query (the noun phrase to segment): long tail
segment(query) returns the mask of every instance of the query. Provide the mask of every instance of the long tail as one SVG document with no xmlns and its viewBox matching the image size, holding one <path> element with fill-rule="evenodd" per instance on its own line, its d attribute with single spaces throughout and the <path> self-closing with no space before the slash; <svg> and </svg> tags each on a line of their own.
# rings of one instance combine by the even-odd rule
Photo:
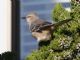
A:
<svg viewBox="0 0 80 60">
<path fill-rule="evenodd" d="M 51 24 L 40 27 L 42 28 L 40 29 L 44 29 L 53 27 L 53 29 L 54 29 L 66 23 L 67 23 L 73 19 L 67 19 L 62 21 L 61 21 L 54 24 Z"/>
<path fill-rule="evenodd" d="M 54 24 L 52 24 L 56 27 L 60 26 L 66 23 L 67 23 L 73 19 L 67 19 L 62 21 L 61 21 Z"/>
</svg>

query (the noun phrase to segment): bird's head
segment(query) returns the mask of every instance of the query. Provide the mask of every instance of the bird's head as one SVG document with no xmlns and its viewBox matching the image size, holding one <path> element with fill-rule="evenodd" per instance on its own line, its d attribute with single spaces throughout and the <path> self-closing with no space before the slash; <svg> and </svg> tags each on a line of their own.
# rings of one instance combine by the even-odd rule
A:
<svg viewBox="0 0 80 60">
<path fill-rule="evenodd" d="M 36 13 L 32 12 L 32 13 L 27 14 L 25 18 L 24 16 L 23 19 L 26 19 L 27 23 L 31 23 L 40 18 L 38 16 Z"/>
</svg>

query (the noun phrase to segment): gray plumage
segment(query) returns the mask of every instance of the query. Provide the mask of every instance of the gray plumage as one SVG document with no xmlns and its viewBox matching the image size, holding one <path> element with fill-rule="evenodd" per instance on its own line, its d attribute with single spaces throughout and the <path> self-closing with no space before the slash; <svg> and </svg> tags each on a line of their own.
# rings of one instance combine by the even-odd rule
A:
<svg viewBox="0 0 80 60">
<path fill-rule="evenodd" d="M 46 41 L 51 40 L 53 36 L 53 32 L 57 27 L 62 25 L 63 24 L 68 22 L 72 20 L 70 19 L 64 20 L 56 23 L 54 24 L 43 20 L 39 18 L 37 14 L 33 13 L 28 14 L 26 17 L 25 17 L 27 22 L 29 26 L 29 28 L 31 32 L 33 37 L 34 37 L 39 41 Z"/>
</svg>

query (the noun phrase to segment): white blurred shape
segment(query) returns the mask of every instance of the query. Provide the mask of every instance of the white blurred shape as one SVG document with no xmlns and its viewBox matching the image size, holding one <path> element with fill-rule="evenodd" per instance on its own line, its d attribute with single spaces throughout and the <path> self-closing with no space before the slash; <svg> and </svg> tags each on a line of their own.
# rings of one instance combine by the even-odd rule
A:
<svg viewBox="0 0 80 60">
<path fill-rule="evenodd" d="M 11 3 L 10 0 L 0 0 L 0 53 L 6 52 L 7 51 L 11 51 L 11 9 L 10 11 L 11 7 Z"/>
</svg>

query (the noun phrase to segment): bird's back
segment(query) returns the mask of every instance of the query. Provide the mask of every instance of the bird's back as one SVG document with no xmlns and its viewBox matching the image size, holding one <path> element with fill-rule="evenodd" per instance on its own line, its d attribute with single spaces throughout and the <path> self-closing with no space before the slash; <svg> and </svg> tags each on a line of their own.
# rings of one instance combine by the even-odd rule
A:
<svg viewBox="0 0 80 60">
<path fill-rule="evenodd" d="M 50 28 L 46 26 L 48 26 L 51 25 L 53 23 L 47 22 L 47 21 L 43 21 L 43 20 L 36 20 L 31 24 L 31 28 L 30 27 L 31 31 L 39 31 L 39 30 L 44 30 Z M 45 27 L 46 27 L 46 28 Z"/>
</svg>

